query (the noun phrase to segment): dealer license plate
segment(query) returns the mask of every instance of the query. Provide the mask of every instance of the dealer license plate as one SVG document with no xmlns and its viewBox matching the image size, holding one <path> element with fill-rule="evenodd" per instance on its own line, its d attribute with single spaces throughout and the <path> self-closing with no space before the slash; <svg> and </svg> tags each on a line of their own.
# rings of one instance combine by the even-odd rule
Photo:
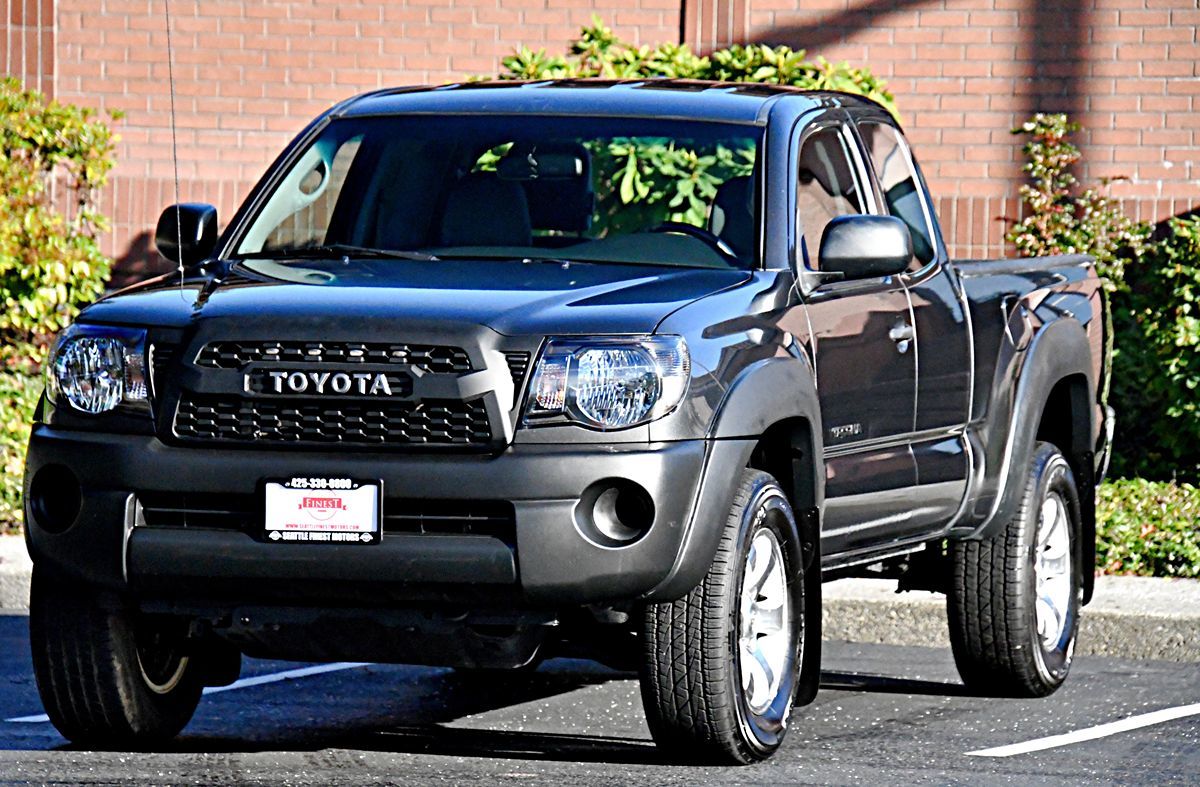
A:
<svg viewBox="0 0 1200 787">
<path fill-rule="evenodd" d="M 265 497 L 264 538 L 277 543 L 333 543 L 367 545 L 378 543 L 381 538 L 381 482 L 327 477 L 299 477 L 264 482 Z"/>
</svg>

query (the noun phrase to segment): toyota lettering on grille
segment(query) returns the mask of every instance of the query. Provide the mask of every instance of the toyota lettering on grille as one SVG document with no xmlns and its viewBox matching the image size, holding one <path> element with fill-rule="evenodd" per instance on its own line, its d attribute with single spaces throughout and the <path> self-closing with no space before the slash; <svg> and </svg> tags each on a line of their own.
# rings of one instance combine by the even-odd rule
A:
<svg viewBox="0 0 1200 787">
<path fill-rule="evenodd" d="M 393 373 L 372 371 L 350 372 L 283 370 L 254 370 L 245 374 L 245 392 L 272 395 L 315 395 L 384 397 L 403 396 L 409 392 L 410 377 Z"/>
</svg>

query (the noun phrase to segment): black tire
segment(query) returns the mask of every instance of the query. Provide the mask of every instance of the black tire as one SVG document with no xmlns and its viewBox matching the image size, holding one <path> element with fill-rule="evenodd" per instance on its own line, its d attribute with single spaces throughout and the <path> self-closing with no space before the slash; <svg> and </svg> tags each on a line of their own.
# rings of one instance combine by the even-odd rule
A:
<svg viewBox="0 0 1200 787">
<path fill-rule="evenodd" d="M 73 743 L 109 747 L 151 748 L 172 739 L 191 719 L 202 693 L 201 670 L 182 651 L 184 625 L 139 617 L 127 611 L 109 609 L 98 603 L 94 591 L 87 586 L 62 580 L 35 566 L 32 579 L 30 613 L 30 637 L 36 683 L 48 717 L 61 734 Z"/>
<path fill-rule="evenodd" d="M 674 758 L 746 764 L 768 758 L 784 740 L 799 677 L 804 628 L 804 585 L 800 572 L 801 558 L 793 512 L 779 484 L 767 473 L 749 470 L 743 473 L 715 558 L 705 578 L 684 599 L 645 607 L 642 617 L 642 642 L 641 691 L 650 731 L 659 747 Z M 742 682 L 739 634 L 743 620 L 740 602 L 750 546 L 763 530 L 770 531 L 780 548 L 787 606 L 779 617 L 790 622 L 778 685 L 765 709 L 756 712 Z"/>
<path fill-rule="evenodd" d="M 1082 603 L 1083 570 L 1080 545 L 1080 501 L 1072 471 L 1059 449 L 1048 443 L 1038 443 L 1026 473 L 1024 494 L 1015 516 L 990 538 L 950 543 L 954 582 L 947 603 L 952 648 L 957 668 L 966 686 L 982 694 L 1018 697 L 1042 697 L 1051 694 L 1064 682 L 1072 661 Z M 1067 546 L 1062 552 L 1068 557 L 1069 592 L 1062 579 L 1057 594 L 1046 592 L 1046 598 L 1056 595 L 1064 601 L 1056 606 L 1062 614 L 1055 616 L 1042 615 L 1044 620 L 1063 621 L 1047 624 L 1045 635 L 1039 631 L 1037 562 L 1041 553 L 1049 555 L 1047 544 L 1039 544 L 1039 526 L 1048 531 L 1042 505 L 1054 508 L 1060 500 L 1066 516 Z"/>
</svg>

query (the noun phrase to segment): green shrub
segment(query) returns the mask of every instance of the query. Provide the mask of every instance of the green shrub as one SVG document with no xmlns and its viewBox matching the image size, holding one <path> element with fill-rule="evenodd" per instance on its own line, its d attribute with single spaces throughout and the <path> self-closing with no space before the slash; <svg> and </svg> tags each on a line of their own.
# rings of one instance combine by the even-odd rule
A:
<svg viewBox="0 0 1200 787">
<path fill-rule="evenodd" d="M 1186 483 L 1156 482 L 1134 479 L 1108 482 L 1100 487 L 1097 503 L 1097 567 L 1105 573 L 1169 577 L 1200 578 L 1200 489 Z"/>
<path fill-rule="evenodd" d="M 819 56 L 815 61 L 806 60 L 806 52 L 783 46 L 735 45 L 703 57 L 695 55 L 687 45 L 671 43 L 637 47 L 622 40 L 596 16 L 591 25 L 582 28 L 580 38 L 571 44 L 567 55 L 548 55 L 544 49 L 535 51 L 523 46 L 502 61 L 505 70 L 499 79 L 540 79 L 593 77 L 616 78 L 672 78 L 780 84 L 810 89 L 837 90 L 867 96 L 897 115 L 894 99 L 883 81 L 864 68 L 855 68 L 844 62 L 833 64 Z"/>
<path fill-rule="evenodd" d="M 33 413 L 43 388 L 39 377 L 13 372 L 0 372 L 0 474 L 0 534 L 18 529 L 22 521 L 21 496 L 25 454 Z"/>
<path fill-rule="evenodd" d="M 1090 254 L 1096 259 L 1098 268 L 1110 289 L 1119 287 L 1123 280 L 1126 260 L 1138 258 L 1144 250 L 1151 228 L 1126 216 L 1119 203 L 1107 192 L 1112 180 L 1104 178 L 1096 185 L 1077 192 L 1078 181 L 1070 171 L 1081 157 L 1080 151 L 1067 138 L 1081 128 L 1061 113 L 1047 114 L 1039 113 L 1011 132 L 1029 137 L 1022 149 L 1027 159 L 1023 169 L 1034 181 L 1019 188 L 1020 197 L 1028 212 L 1027 216 L 1011 228 L 1006 237 L 1024 257 L 1060 254 Z"/>
<path fill-rule="evenodd" d="M 1150 226 L 1131 220 L 1108 193 L 1109 180 L 1082 190 L 1069 169 L 1080 160 L 1079 150 L 1067 140 L 1079 127 L 1062 114 L 1038 114 L 1012 132 L 1029 137 L 1023 147 L 1027 160 L 1024 169 L 1034 181 L 1021 187 L 1021 197 L 1029 215 L 1011 228 L 1007 237 L 1024 256 L 1079 253 L 1092 254 L 1109 293 L 1111 326 L 1107 333 L 1113 344 L 1111 387 L 1108 398 L 1118 415 L 1112 471 L 1115 476 L 1200 482 L 1200 256 L 1200 219 L 1170 220 L 1162 238 L 1152 239 Z"/>
<path fill-rule="evenodd" d="M 17 78 L 0 79 L 0 346 L 0 367 L 35 369 L 43 357 L 51 335 L 68 324 L 81 308 L 101 293 L 110 269 L 110 261 L 101 251 L 96 238 L 108 229 L 106 218 L 97 211 L 98 189 L 102 187 L 113 164 L 114 138 L 106 125 L 94 119 L 92 110 L 45 100 L 39 92 L 25 90 Z"/>
<path fill-rule="evenodd" d="M 106 218 L 97 211 L 98 190 L 105 184 L 113 163 L 114 137 L 106 125 L 96 120 L 91 110 L 46 100 L 39 92 L 25 90 L 16 78 L 0 78 L 0 472 L 0 532 L 18 528 L 21 521 L 21 492 L 24 458 L 32 415 L 42 388 L 37 372 L 54 333 L 67 325 L 83 306 L 101 293 L 110 269 L 110 260 L 101 253 L 97 237 L 108 229 Z"/>
<path fill-rule="evenodd" d="M 1116 349 L 1114 361 L 1113 400 L 1118 412 L 1117 452 L 1114 457 L 1114 472 L 1121 475 L 1135 475 L 1161 480 L 1177 479 L 1200 484 L 1200 218 L 1169 220 L 1166 236 L 1151 245 L 1141 260 L 1127 269 L 1124 284 L 1112 296 Z"/>
</svg>

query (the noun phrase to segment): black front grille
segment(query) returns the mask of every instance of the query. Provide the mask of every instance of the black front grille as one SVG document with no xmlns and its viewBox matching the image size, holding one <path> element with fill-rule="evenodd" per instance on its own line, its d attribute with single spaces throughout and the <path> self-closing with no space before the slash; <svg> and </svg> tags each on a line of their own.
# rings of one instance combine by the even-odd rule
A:
<svg viewBox="0 0 1200 787">
<path fill-rule="evenodd" d="M 248 364 L 276 362 L 294 364 L 402 364 L 434 374 L 461 373 L 473 371 L 469 355 L 459 347 L 394 343 L 258 341 L 219 341 L 206 344 L 197 356 L 196 364 L 203 367 L 226 369 L 239 369 Z"/>
<path fill-rule="evenodd" d="M 511 546 L 515 546 L 515 512 L 512 504 L 504 501 L 446 500 L 424 500 L 384 498 L 383 529 L 385 533 L 424 535 L 485 535 L 500 539 Z M 219 529 L 255 533 L 263 527 L 263 501 L 259 496 L 243 494 L 189 494 L 152 492 L 137 494 L 145 524 L 152 527 Z"/>
<path fill-rule="evenodd" d="M 235 396 L 207 395 L 182 392 L 174 425 L 175 436 L 187 440 L 261 443 L 462 446 L 486 445 L 491 437 L 488 417 L 484 401 L 431 400 L 380 403 L 372 401 L 368 403 L 303 400 L 252 400 Z"/>
</svg>

